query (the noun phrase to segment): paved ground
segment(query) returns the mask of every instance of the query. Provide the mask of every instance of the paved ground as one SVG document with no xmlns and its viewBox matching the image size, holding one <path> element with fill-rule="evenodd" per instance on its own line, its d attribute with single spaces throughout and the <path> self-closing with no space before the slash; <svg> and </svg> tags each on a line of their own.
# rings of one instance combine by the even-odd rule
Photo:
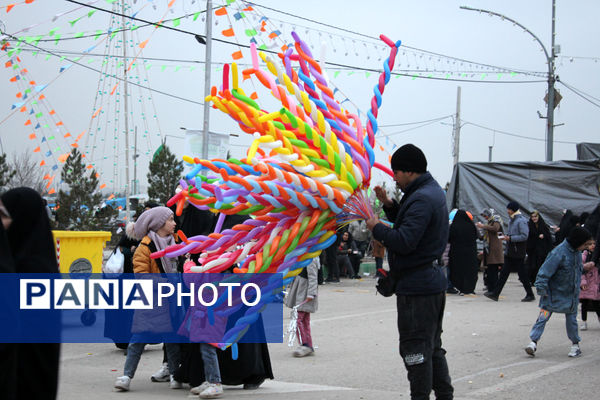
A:
<svg viewBox="0 0 600 400">
<path fill-rule="evenodd" d="M 598 370 L 600 366 L 600 324 L 595 315 L 589 316 L 589 331 L 581 332 L 583 356 L 575 359 L 567 357 L 570 345 L 566 336 L 564 315 L 555 315 L 548 325 L 535 358 L 528 357 L 523 350 L 528 341 L 528 332 L 537 315 L 537 303 L 521 303 L 524 292 L 513 273 L 498 304 L 482 297 L 481 278 L 475 296 L 448 295 L 443 338 L 457 399 L 509 399 L 542 398 L 546 400 L 583 398 L 597 392 Z M 373 278 L 366 278 L 359 282 L 347 280 L 339 284 L 320 286 L 320 309 L 313 317 L 313 339 L 318 348 L 315 356 L 296 360 L 285 343 L 269 345 L 275 380 L 267 382 L 257 391 L 245 391 L 235 387 L 227 387 L 223 398 L 264 399 L 410 399 L 405 370 L 398 355 L 395 304 L 394 298 L 383 298 L 375 294 Z M 188 390 L 170 390 L 166 383 L 151 383 L 149 377 L 160 365 L 162 358 L 161 346 L 147 346 L 129 393 L 117 393 L 112 388 L 115 378 L 121 375 L 125 359 L 123 352 L 108 344 L 64 344 L 60 374 L 60 399 L 123 399 L 188 398 Z"/>
</svg>

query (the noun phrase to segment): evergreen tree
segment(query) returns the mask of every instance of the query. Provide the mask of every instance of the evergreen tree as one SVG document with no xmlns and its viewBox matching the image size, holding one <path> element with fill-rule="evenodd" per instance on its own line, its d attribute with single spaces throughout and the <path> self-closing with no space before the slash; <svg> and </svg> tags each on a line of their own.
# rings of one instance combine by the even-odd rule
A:
<svg viewBox="0 0 600 400">
<path fill-rule="evenodd" d="M 3 192 L 6 187 L 12 179 L 17 172 L 7 163 L 6 158 L 6 154 L 2 154 L 0 157 L 0 193 Z"/>
<path fill-rule="evenodd" d="M 98 184 L 98 179 L 96 171 L 92 170 L 89 175 L 86 172 L 86 167 L 82 159 L 81 153 L 75 148 L 71 152 L 64 165 L 61 172 L 61 181 L 69 187 L 68 193 L 59 189 L 57 201 L 56 223 L 59 229 L 80 230 L 91 230 L 106 229 L 116 212 L 110 209 L 99 212 L 102 201 L 102 196 L 100 192 L 97 192 Z"/>
<path fill-rule="evenodd" d="M 175 188 L 181 178 L 183 171 L 183 162 L 177 159 L 175 155 L 170 150 L 164 140 L 154 154 L 149 166 L 149 171 L 147 175 L 149 187 L 148 188 L 148 194 L 149 198 L 157 201 L 161 204 L 165 204 L 173 196 Z"/>
</svg>

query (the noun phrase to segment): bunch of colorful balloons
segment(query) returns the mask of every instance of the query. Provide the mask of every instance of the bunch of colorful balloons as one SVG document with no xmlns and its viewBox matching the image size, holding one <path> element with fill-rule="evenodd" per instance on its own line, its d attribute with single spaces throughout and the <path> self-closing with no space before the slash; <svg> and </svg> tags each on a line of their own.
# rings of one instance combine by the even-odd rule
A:
<svg viewBox="0 0 600 400">
<path fill-rule="evenodd" d="M 391 170 L 375 162 L 374 148 L 378 112 L 385 86 L 389 81 L 400 42 L 395 43 L 384 36 L 379 36 L 390 48 L 390 55 L 375 87 L 365 130 L 358 116 L 342 108 L 328 82 L 321 62 L 314 59 L 309 47 L 293 32 L 294 49 L 289 48 L 276 59 L 251 47 L 252 68 L 242 71 L 244 77 L 255 76 L 281 105 L 280 109 L 270 112 L 261 108 L 258 102 L 248 97 L 239 85 L 239 73 L 236 63 L 224 66 L 222 88 L 213 87 L 206 100 L 238 122 L 241 129 L 255 137 L 245 159 L 211 160 L 183 157 L 194 168 L 180 182 L 183 189 L 168 201 L 168 206 L 176 204 L 179 215 L 185 203 L 220 214 L 215 233 L 186 238 L 180 231 L 181 243 L 153 255 L 173 257 L 187 253 L 201 253 L 199 266 L 191 268 L 195 272 L 221 272 L 236 264 L 235 273 L 281 273 L 286 284 L 326 248 L 334 242 L 337 224 L 373 216 L 364 191 L 369 187 L 372 166 L 391 174 Z M 221 232 L 224 216 L 233 214 L 250 215 L 251 219 Z M 264 71 L 259 64 L 259 56 L 267 66 Z"/>
</svg>

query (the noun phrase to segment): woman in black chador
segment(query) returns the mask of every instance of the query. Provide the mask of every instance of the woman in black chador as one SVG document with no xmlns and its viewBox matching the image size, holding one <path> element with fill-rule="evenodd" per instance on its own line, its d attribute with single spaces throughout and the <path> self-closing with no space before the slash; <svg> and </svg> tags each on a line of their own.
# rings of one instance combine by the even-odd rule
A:
<svg viewBox="0 0 600 400">
<path fill-rule="evenodd" d="M 23 187 L 10 190 L 2 195 L 1 200 L 10 218 L 10 224 L 6 223 L 6 242 L 8 242 L 8 254 L 4 254 L 6 243 L 0 245 L 3 258 L 12 256 L 15 273 L 59 273 L 52 234 L 46 208 L 40 195 L 34 189 Z M 16 357 L 16 377 L 13 364 L 13 370 L 2 368 L 0 382 L 6 382 L 3 375 L 11 374 L 11 383 L 15 391 L 6 396 L 1 392 L 3 399 L 14 395 L 16 399 L 55 399 L 57 393 L 60 347 L 60 343 L 21 343 L 14 345 L 4 345 L 12 348 Z M 40 316 L 33 312 L 20 314 L 18 320 L 21 332 L 32 332 L 40 329 Z M 60 341 L 60 319 L 45 318 L 43 329 L 46 335 Z"/>
<path fill-rule="evenodd" d="M 552 237 L 548 226 L 538 211 L 533 211 L 528 222 L 529 232 L 527 243 L 527 248 L 528 266 L 529 278 L 532 284 L 535 282 L 538 271 L 552 248 Z"/>
<path fill-rule="evenodd" d="M 449 241 L 450 245 L 449 256 L 449 268 L 450 280 L 456 289 L 465 294 L 470 294 L 474 293 L 478 277 L 479 263 L 477 257 L 477 250 L 476 246 L 477 234 L 477 230 L 471 218 L 464 210 L 458 210 L 455 215 L 449 230 Z"/>
</svg>

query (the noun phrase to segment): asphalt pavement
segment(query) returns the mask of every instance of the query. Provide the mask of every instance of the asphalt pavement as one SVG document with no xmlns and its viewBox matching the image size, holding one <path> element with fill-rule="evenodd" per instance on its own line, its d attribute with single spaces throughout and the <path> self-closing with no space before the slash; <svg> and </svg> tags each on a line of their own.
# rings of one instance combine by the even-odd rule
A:
<svg viewBox="0 0 600 400">
<path fill-rule="evenodd" d="M 443 341 L 455 390 L 455 398 L 469 400 L 542 398 L 546 400 L 561 400 L 592 397 L 597 393 L 598 371 L 600 364 L 600 323 L 594 312 L 588 316 L 589 331 L 580 332 L 582 356 L 575 358 L 566 357 L 571 345 L 566 334 L 564 314 L 553 315 L 539 344 L 536 356 L 532 358 L 523 351 L 529 342 L 528 333 L 538 314 L 537 302 L 521 303 L 524 292 L 515 274 L 511 274 L 498 303 L 483 297 L 481 274 L 475 295 L 448 295 L 444 323 Z M 398 353 L 398 337 L 396 327 L 395 297 L 385 298 L 375 294 L 374 279 L 367 277 L 361 280 L 344 280 L 340 283 L 319 286 L 319 311 L 312 315 L 312 335 L 316 349 L 314 357 L 294 358 L 286 342 L 269 345 L 275 380 L 265 382 L 258 390 L 252 391 L 226 386 L 222 399 L 283 399 L 290 400 L 311 399 L 410 399 L 405 369 Z M 59 400 L 84 399 L 170 399 L 195 398 L 189 394 L 189 387 L 179 390 L 169 389 L 168 383 L 152 383 L 149 378 L 161 365 L 163 351 L 160 345 L 147 346 L 129 392 L 121 393 L 112 389 L 115 378 L 122 375 L 125 358 L 122 351 L 110 344 L 63 344 L 60 368 Z M 284 307 L 284 327 L 287 327 L 289 310 Z"/>
</svg>

